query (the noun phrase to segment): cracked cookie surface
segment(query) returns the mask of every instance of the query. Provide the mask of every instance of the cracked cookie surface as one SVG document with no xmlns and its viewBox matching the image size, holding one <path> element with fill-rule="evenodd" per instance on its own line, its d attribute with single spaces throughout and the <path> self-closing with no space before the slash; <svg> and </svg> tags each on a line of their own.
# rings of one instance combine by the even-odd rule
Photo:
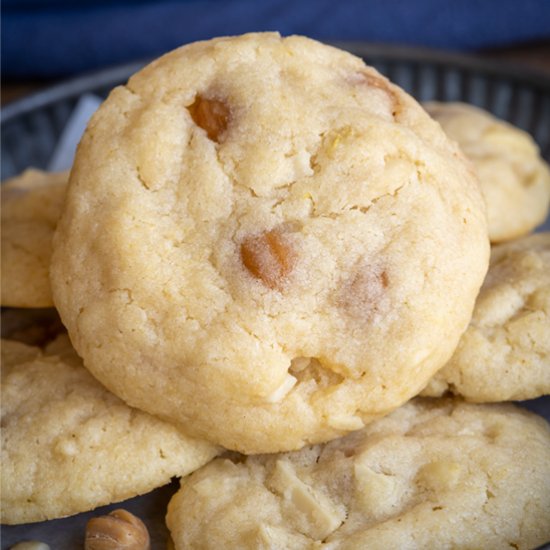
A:
<svg viewBox="0 0 550 550">
<path fill-rule="evenodd" d="M 1 190 L 1 302 L 2 306 L 23 307 L 49 307 L 53 305 L 49 275 L 49 267 L 52 249 L 52 238 L 62 210 L 69 172 L 49 173 L 34 169 L 28 169 L 20 175 L 2 183 Z"/>
<path fill-rule="evenodd" d="M 550 233 L 539 233 L 493 247 L 488 274 L 478 297 L 471 322 L 449 363 L 435 375 L 422 394 L 435 396 L 450 392 L 461 395 L 471 401 L 479 402 L 529 399 L 550 393 Z"/>
<path fill-rule="evenodd" d="M 157 60 L 114 91 L 93 118 L 80 145 L 71 175 L 67 205 L 55 239 L 52 273 L 55 303 L 76 347 L 96 377 L 131 405 L 190 426 L 196 435 L 246 453 L 288 450 L 341 435 L 395 408 L 419 391 L 428 378 L 448 359 L 467 323 L 489 261 L 484 207 L 475 178 L 461 154 L 412 98 L 352 55 L 301 37 L 282 38 L 275 34 L 255 34 L 188 45 Z"/>
<path fill-rule="evenodd" d="M 167 523 L 177 550 L 187 548 L 213 549 L 217 548 L 370 549 L 406 548 L 410 550 L 430 548 L 499 550 L 503 548 L 531 549 L 550 539 L 550 428 L 544 419 L 510 405 L 473 405 L 450 400 L 416 399 L 381 420 L 376 420 L 364 429 L 324 445 L 309 447 L 292 453 L 216 459 L 181 482 L 181 488 L 168 505 Z"/>
<path fill-rule="evenodd" d="M 0 499 L 2 523 L 13 524 L 41 521 L 71 515 L 138 495 L 170 482 L 171 477 L 186 474 L 203 465 L 217 454 L 218 449 L 209 443 L 189 438 L 174 426 L 128 406 L 100 385 L 83 366 L 66 335 L 62 335 L 42 349 L 14 341 L 2 340 L 2 407 L 1 456 L 2 470 Z"/>
<path fill-rule="evenodd" d="M 462 150 L 473 163 L 479 178 L 482 191 L 487 202 L 489 235 L 492 242 L 500 242 L 526 235 L 546 219 L 550 202 L 550 170 L 541 156 L 537 145 L 529 134 L 479 108 L 464 103 L 445 103 L 431 102 L 424 105 L 429 114 L 437 120 L 449 137 L 457 141 Z"/>
</svg>

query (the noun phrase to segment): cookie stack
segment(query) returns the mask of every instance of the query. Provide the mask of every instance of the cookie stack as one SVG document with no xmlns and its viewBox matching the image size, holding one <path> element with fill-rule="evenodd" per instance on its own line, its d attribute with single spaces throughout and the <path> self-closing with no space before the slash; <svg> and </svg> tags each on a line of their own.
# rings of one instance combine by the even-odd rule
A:
<svg viewBox="0 0 550 550">
<path fill-rule="evenodd" d="M 185 476 L 221 453 L 225 454 L 184 479 L 166 515 L 175 548 L 503 548 L 530 548 L 550 538 L 550 429 L 543 419 L 509 405 L 466 404 L 460 397 L 479 402 L 519 399 L 550 393 L 550 236 L 536 235 L 494 247 L 489 272 L 489 236 L 483 192 L 491 209 L 491 191 L 479 186 L 473 165 L 416 101 L 356 57 L 305 38 L 264 33 L 191 44 L 161 57 L 114 90 L 92 119 L 78 149 L 56 232 L 49 270 L 53 300 L 76 352 L 63 335 L 44 348 L 5 343 L 4 391 L 11 397 L 4 408 L 2 514 L 7 523 L 44 520 L 86 510 L 149 490 L 175 476 Z M 550 178 L 535 149 L 536 178 L 526 162 L 521 164 L 526 196 L 536 189 L 536 203 L 548 212 Z M 29 440 L 45 462 L 23 460 Z M 538 210 L 533 224 L 513 229 L 513 238 L 529 232 L 542 217 Z M 491 141 L 496 148 L 512 139 L 505 135 Z M 31 307 L 45 304 L 3 302 L 7 305 Z"/>
</svg>

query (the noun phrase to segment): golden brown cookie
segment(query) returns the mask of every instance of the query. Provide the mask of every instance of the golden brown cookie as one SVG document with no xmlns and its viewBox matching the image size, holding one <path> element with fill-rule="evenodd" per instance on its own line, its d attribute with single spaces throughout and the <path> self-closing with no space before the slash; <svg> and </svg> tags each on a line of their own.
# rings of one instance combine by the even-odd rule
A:
<svg viewBox="0 0 550 550">
<path fill-rule="evenodd" d="M 547 215 L 550 202 L 550 170 L 540 155 L 538 147 L 529 134 L 493 116 L 487 112 L 474 106 L 461 103 L 441 103 L 433 102 L 425 104 L 425 108 L 440 124 L 449 137 L 457 141 L 464 152 L 473 163 L 479 178 L 482 191 L 487 203 L 489 226 L 489 235 L 492 242 L 506 241 L 527 234 L 544 221 Z"/>
<path fill-rule="evenodd" d="M 294 453 L 252 456 L 245 459 L 216 459 L 181 482 L 181 488 L 169 504 L 167 521 L 176 549 L 280 549 L 306 550 L 469 549 L 500 550 L 506 548 L 530 550 L 550 539 L 550 429 L 544 419 L 510 405 L 472 405 L 450 400 L 414 400 L 383 419 L 377 420 L 362 430 L 324 445 L 309 447 Z"/>
<path fill-rule="evenodd" d="M 55 238 L 52 274 L 55 303 L 76 347 L 95 376 L 129 404 L 191 427 L 195 435 L 247 453 L 293 449 L 342 435 L 399 406 L 418 391 L 451 354 L 468 322 L 488 261 L 485 209 L 475 177 L 459 151 L 411 97 L 352 55 L 302 37 L 283 38 L 271 32 L 190 44 L 153 62 L 112 93 L 93 118 L 80 145 L 71 176 L 66 209 Z"/>
<path fill-rule="evenodd" d="M 68 173 L 49 173 L 33 169 L 29 169 L 1 185 L 1 279 L 1 306 L 26 307 L 35 308 L 53 306 L 49 278 L 49 266 L 52 248 L 52 239 L 55 228 L 60 217 L 65 195 Z"/>
<path fill-rule="evenodd" d="M 460 395 L 470 401 L 480 402 L 529 399 L 550 393 L 550 233 L 539 233 L 496 246 L 492 250 L 490 268 L 477 300 L 472 320 L 449 363 L 435 375 L 424 391 L 424 395 L 438 396 L 448 392 Z"/>
<path fill-rule="evenodd" d="M 62 335 L 43 350 L 17 342 L 2 340 L 2 433 L 1 458 L 2 468 L 0 500 L 2 523 L 11 524 L 34 522 L 71 515 L 147 492 L 169 482 L 172 477 L 184 475 L 201 466 L 217 454 L 218 449 L 206 442 L 189 438 L 174 426 L 128 406 L 101 386 L 87 371 L 71 346 L 66 335 Z"/>
</svg>

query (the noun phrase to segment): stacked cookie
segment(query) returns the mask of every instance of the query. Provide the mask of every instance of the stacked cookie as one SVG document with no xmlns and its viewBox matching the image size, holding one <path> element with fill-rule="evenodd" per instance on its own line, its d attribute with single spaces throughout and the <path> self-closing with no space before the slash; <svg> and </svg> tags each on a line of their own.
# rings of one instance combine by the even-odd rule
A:
<svg viewBox="0 0 550 550">
<path fill-rule="evenodd" d="M 480 186 L 486 200 L 490 239 L 492 243 L 499 243 L 523 236 L 533 230 L 544 221 L 547 215 L 550 196 L 550 173 L 548 167 L 542 160 L 537 146 L 529 134 L 503 121 L 476 107 L 460 103 L 444 103 L 431 102 L 424 105 L 429 114 L 439 122 L 449 137 L 457 141 L 464 152 L 473 163 L 479 178 Z"/>
<path fill-rule="evenodd" d="M 66 336 L 62 334 L 43 349 L 7 339 L 2 342 L 2 405 L 5 424 L 2 436 L 2 521 L 8 523 L 24 523 L 66 516 L 141 494 L 168 483 L 172 477 L 185 475 L 206 463 L 219 452 L 215 446 L 189 437 L 176 427 L 141 411 L 133 409 L 105 389 L 83 366 Z"/>
<path fill-rule="evenodd" d="M 196 469 L 224 448 L 229 452 L 183 481 L 166 518 L 176 548 L 321 548 L 532 547 L 550 538 L 550 430 L 544 421 L 510 406 L 465 404 L 458 398 L 410 399 L 422 392 L 438 396 L 451 391 L 470 400 L 497 401 L 549 394 L 549 235 L 532 237 L 495 247 L 488 277 L 489 244 L 485 204 L 473 169 L 459 148 L 411 97 L 352 55 L 307 39 L 266 33 L 191 44 L 158 59 L 112 93 L 92 119 L 78 149 L 55 237 L 50 271 L 53 299 L 78 355 L 64 343 L 41 349 L 10 343 L 5 387 L 11 390 L 3 448 L 13 482 L 2 486 L 2 514 L 13 522 L 57 517 L 137 494 Z M 53 460 L 35 470 L 74 472 L 76 482 L 62 485 L 48 477 L 21 490 L 23 438 L 35 440 Z M 111 489 L 122 465 L 102 451 L 123 433 L 135 459 L 127 485 Z M 113 466 L 91 491 L 80 481 L 97 461 Z M 542 168 L 536 196 L 550 196 L 550 182 Z M 486 380 L 495 376 L 506 388 L 487 397 Z M 505 492 L 513 481 L 524 495 L 510 503 Z M 162 457 L 162 474 L 153 473 L 148 452 Z M 43 418 L 47 399 L 58 399 L 60 407 Z M 51 422 L 57 427 L 38 439 L 34 430 Z M 26 398 L 16 389 L 32 378 Z M 48 372 L 57 368 L 63 385 Z"/>
</svg>

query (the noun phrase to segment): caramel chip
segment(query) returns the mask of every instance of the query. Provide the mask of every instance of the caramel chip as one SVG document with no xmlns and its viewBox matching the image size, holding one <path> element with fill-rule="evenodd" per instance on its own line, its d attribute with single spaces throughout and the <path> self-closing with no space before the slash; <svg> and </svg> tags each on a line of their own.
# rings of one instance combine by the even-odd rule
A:
<svg viewBox="0 0 550 550">
<path fill-rule="evenodd" d="M 226 131 L 229 119 L 230 112 L 226 104 L 222 101 L 214 99 L 210 99 L 197 95 L 193 104 L 189 105 L 188 109 L 194 122 L 200 127 L 206 131 L 208 138 L 215 142 L 219 143 L 221 135 Z"/>
<path fill-rule="evenodd" d="M 377 267 L 372 267 L 364 266 L 357 271 L 354 277 L 345 284 L 343 288 L 342 303 L 345 309 L 355 317 L 369 319 L 379 310 L 389 284 L 387 272 Z"/>
<path fill-rule="evenodd" d="M 295 256 L 292 250 L 288 244 L 276 230 L 272 230 L 256 236 L 247 237 L 241 244 L 241 256 L 243 264 L 253 276 L 259 279 L 267 286 L 272 289 L 280 289 L 283 284 L 284 280 L 294 267 L 295 260 Z"/>
</svg>

